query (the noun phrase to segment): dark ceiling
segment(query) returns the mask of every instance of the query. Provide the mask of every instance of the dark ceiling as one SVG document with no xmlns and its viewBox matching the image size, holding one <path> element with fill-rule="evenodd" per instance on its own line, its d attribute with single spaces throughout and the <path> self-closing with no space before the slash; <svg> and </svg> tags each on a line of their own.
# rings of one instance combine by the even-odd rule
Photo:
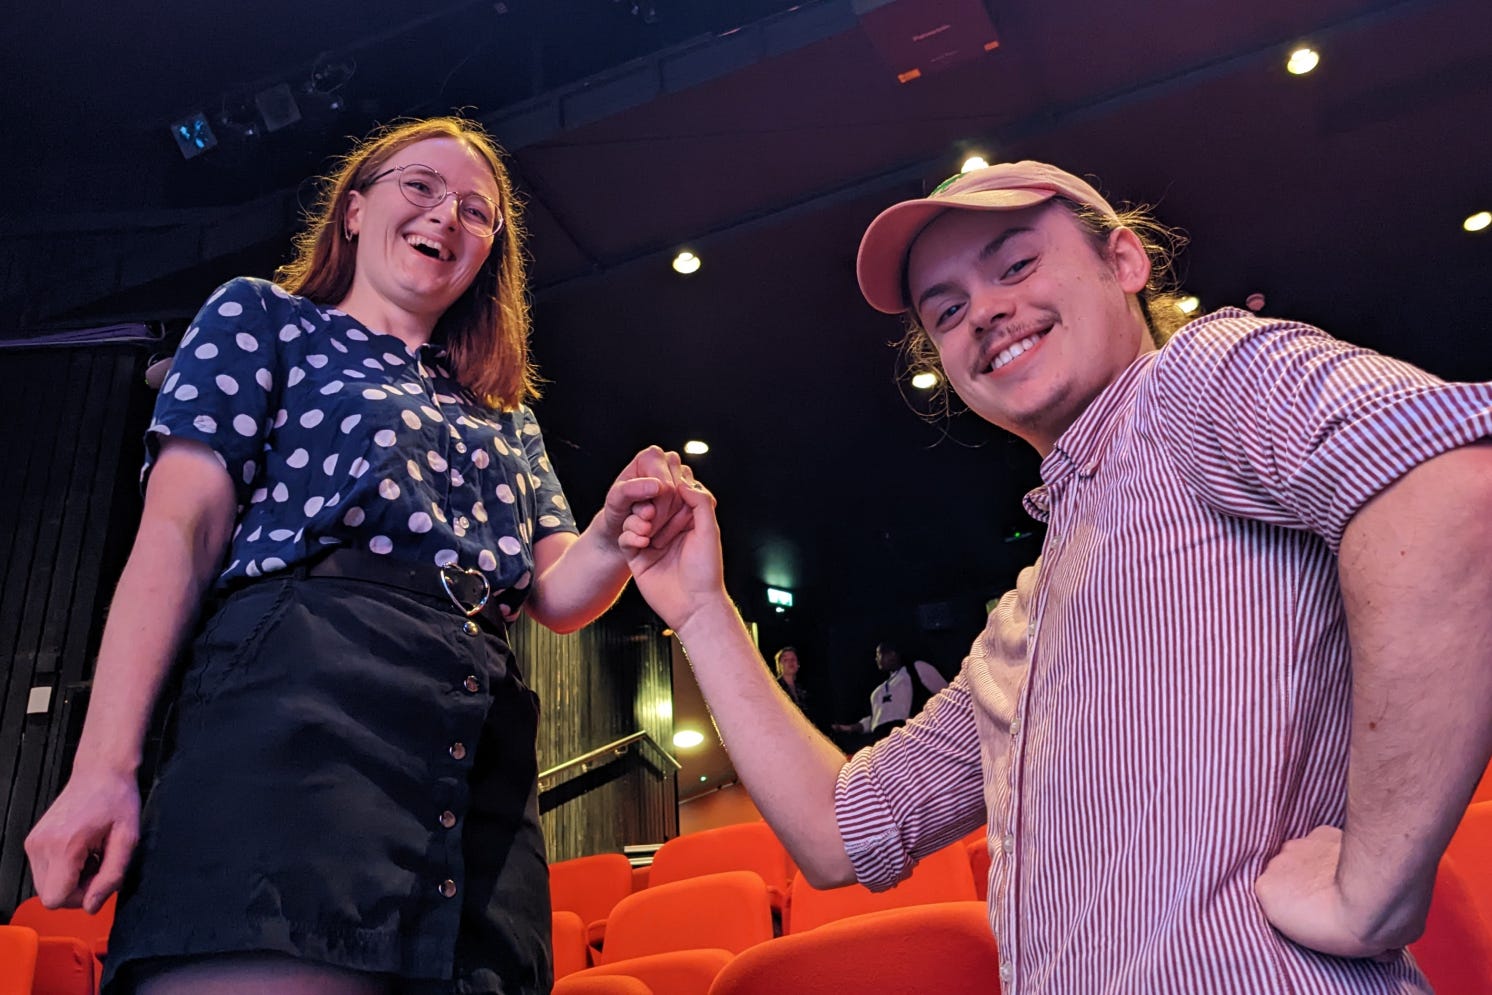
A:
<svg viewBox="0 0 1492 995">
<path fill-rule="evenodd" d="M 576 506 L 593 508 L 611 475 L 639 445 L 705 438 L 714 448 L 694 464 L 719 495 L 735 595 L 750 606 L 768 582 L 808 591 L 824 620 L 845 609 L 888 613 L 971 590 L 998 590 L 1037 550 L 1019 497 L 1035 480 L 1036 459 L 1023 446 L 968 417 L 924 423 L 893 378 L 898 321 L 872 312 L 856 294 L 852 264 L 860 231 L 881 207 L 924 191 L 956 169 L 966 149 L 1001 158 L 1040 157 L 1093 177 L 1116 200 L 1146 201 L 1192 237 L 1181 264 L 1186 287 L 1211 308 L 1263 292 L 1266 313 L 1309 319 L 1342 337 L 1401 355 L 1451 379 L 1492 379 L 1492 231 L 1467 235 L 1461 219 L 1492 206 L 1492 8 L 1485 0 L 1260 0 L 1225 2 L 897 0 L 861 18 L 849 0 L 790 5 L 779 0 L 516 0 L 425 5 L 376 0 L 175 1 L 140 9 L 67 0 L 12 13 L 4 45 L 3 117 L 10 140 L 0 325 L 11 338 L 106 321 L 164 319 L 174 332 L 216 282 L 242 271 L 266 276 L 283 255 L 306 178 L 377 120 L 467 108 L 506 142 L 529 207 L 538 357 L 551 383 L 537 410 Z M 243 139 L 217 124 L 221 146 L 186 162 L 170 141 L 168 123 L 200 109 L 213 119 L 246 95 L 341 64 L 356 65 L 337 112 L 303 94 L 301 123 Z M 998 49 L 903 85 L 871 36 L 876 19 L 914 10 L 929 22 L 983 7 L 998 34 Z M 1303 40 L 1322 51 L 1321 67 L 1304 78 L 1285 73 L 1286 53 Z M 667 265 L 684 245 L 703 256 L 703 269 L 685 279 Z"/>
</svg>

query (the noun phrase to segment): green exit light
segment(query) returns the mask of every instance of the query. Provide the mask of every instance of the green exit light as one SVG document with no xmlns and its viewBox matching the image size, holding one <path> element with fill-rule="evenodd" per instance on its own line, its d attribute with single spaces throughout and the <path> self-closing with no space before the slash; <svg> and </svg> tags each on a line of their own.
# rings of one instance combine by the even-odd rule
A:
<svg viewBox="0 0 1492 995">
<path fill-rule="evenodd" d="M 790 591 L 768 587 L 767 590 L 767 599 L 769 604 L 785 608 L 793 607 L 793 595 Z"/>
</svg>

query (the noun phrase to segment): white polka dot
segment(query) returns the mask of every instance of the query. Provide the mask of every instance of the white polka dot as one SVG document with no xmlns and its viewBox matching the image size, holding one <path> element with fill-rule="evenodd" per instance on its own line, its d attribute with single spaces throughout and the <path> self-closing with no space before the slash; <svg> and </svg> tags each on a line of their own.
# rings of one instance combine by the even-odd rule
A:
<svg viewBox="0 0 1492 995">
<path fill-rule="evenodd" d="M 395 445 L 397 439 L 397 435 L 393 430 L 387 429 L 383 429 L 374 434 L 373 441 L 378 445 L 386 448 Z"/>
<path fill-rule="evenodd" d="M 286 459 L 287 465 L 298 470 L 308 465 L 309 459 L 309 455 L 306 449 L 302 448 L 298 448 Z"/>
<path fill-rule="evenodd" d="M 338 454 L 334 453 L 326 458 L 323 462 L 322 467 L 325 474 L 329 476 L 334 473 L 338 459 Z"/>
<path fill-rule="evenodd" d="M 417 383 L 407 383 L 402 385 L 403 391 L 407 394 L 413 395 L 422 393 L 423 388 Z"/>
<path fill-rule="evenodd" d="M 423 476 L 418 463 L 411 458 L 406 464 L 407 471 L 411 478 L 417 480 L 423 481 Z"/>
<path fill-rule="evenodd" d="M 278 410 L 274 421 L 274 427 L 277 428 L 283 427 L 288 421 L 288 412 L 283 408 Z"/>
<path fill-rule="evenodd" d="M 234 317 L 242 314 L 243 310 L 242 305 L 237 302 L 231 301 L 226 301 L 219 306 L 217 310 L 220 315 L 227 317 Z"/>
<path fill-rule="evenodd" d="M 245 484 L 251 483 L 257 468 L 254 460 L 248 460 L 243 464 L 242 471 L 243 480 Z"/>
<path fill-rule="evenodd" d="M 550 500 L 553 505 L 559 508 L 563 509 L 567 508 L 567 502 L 563 494 L 555 494 L 551 496 Z"/>
<path fill-rule="evenodd" d="M 374 370 L 383 370 L 383 365 L 378 360 L 370 357 L 365 359 L 363 363 L 364 366 Z"/>
<path fill-rule="evenodd" d="M 227 462 L 225 457 L 220 452 L 214 451 L 213 454 L 214 457 L 221 467 L 227 470 Z"/>
<path fill-rule="evenodd" d="M 235 337 L 235 342 L 242 351 L 249 352 L 255 352 L 258 348 L 258 341 L 251 335 L 244 332 L 239 332 Z"/>
<path fill-rule="evenodd" d="M 255 372 L 255 379 L 259 386 L 267 391 L 271 390 L 273 385 L 273 379 L 272 375 L 268 369 L 262 368 Z"/>
<path fill-rule="evenodd" d="M 291 538 L 295 535 L 294 530 L 286 529 L 277 529 L 269 532 L 269 538 L 274 541 L 278 542 L 282 542 Z"/>
<path fill-rule="evenodd" d="M 512 490 L 505 482 L 497 486 L 495 493 L 499 501 L 505 504 L 512 504 L 516 501 Z"/>
<path fill-rule="evenodd" d="M 258 434 L 259 430 L 258 422 L 250 416 L 246 414 L 240 414 L 235 416 L 232 423 L 235 431 L 239 434 L 245 437 L 252 437 Z"/>
<path fill-rule="evenodd" d="M 198 391 L 196 387 L 189 383 L 183 383 L 177 390 L 175 395 L 178 400 L 185 401 L 190 401 L 194 399 L 198 396 Z"/>
<path fill-rule="evenodd" d="M 393 500 L 398 498 L 401 492 L 397 483 L 390 479 L 385 479 L 379 482 L 378 490 L 381 496 L 389 500 Z"/>
<path fill-rule="evenodd" d="M 431 516 L 423 512 L 415 512 L 410 517 L 408 521 L 408 527 L 411 532 L 419 534 L 429 532 L 433 526 Z"/>
<path fill-rule="evenodd" d="M 340 353 L 345 354 L 348 352 L 348 347 L 338 340 L 331 338 L 330 343 L 333 348 Z"/>
<path fill-rule="evenodd" d="M 557 527 L 561 524 L 561 520 L 558 516 L 545 514 L 539 517 L 538 521 L 541 526 L 548 528 L 552 528 Z"/>
<path fill-rule="evenodd" d="M 399 357 L 391 353 L 385 353 L 382 358 L 387 365 L 396 367 L 404 364 L 408 361 L 403 357 Z"/>
<path fill-rule="evenodd" d="M 369 468 L 369 464 L 362 456 L 354 459 L 349 468 L 349 475 L 355 478 L 360 478 Z"/>
<path fill-rule="evenodd" d="M 256 527 L 256 529 L 246 537 L 246 541 L 251 542 L 257 542 L 261 536 L 262 531 L 262 527 Z"/>
<path fill-rule="evenodd" d="M 510 450 L 501 436 L 495 436 L 493 441 L 495 450 L 501 455 L 508 455 Z"/>
<path fill-rule="evenodd" d="M 340 493 L 336 493 L 327 499 L 325 506 L 329 508 L 337 505 L 340 501 Z"/>
<path fill-rule="evenodd" d="M 180 344 L 180 348 L 184 349 L 189 346 L 192 341 L 198 336 L 200 329 L 194 326 L 190 328 L 183 337 Z"/>
<path fill-rule="evenodd" d="M 480 522 L 484 523 L 488 521 L 488 515 L 484 505 L 480 501 L 473 505 L 471 513 L 473 518 Z"/>
<path fill-rule="evenodd" d="M 406 409 L 401 412 L 401 418 L 406 425 L 412 429 L 419 429 L 422 425 L 418 416 L 412 411 Z"/>
<path fill-rule="evenodd" d="M 209 415 L 203 414 L 194 418 L 193 424 L 196 429 L 207 434 L 211 434 L 217 432 L 217 421 Z"/>
<path fill-rule="evenodd" d="M 528 480 L 527 475 L 520 473 L 515 477 L 519 493 L 521 494 L 526 492 L 528 488 Z"/>
<path fill-rule="evenodd" d="M 273 490 L 271 495 L 274 501 L 282 503 L 288 500 L 289 496 L 289 492 L 287 486 L 282 482 L 276 485 Z"/>
<path fill-rule="evenodd" d="M 458 561 L 458 555 L 456 551 L 452 549 L 442 549 L 437 551 L 434 557 L 434 561 L 437 566 L 448 566 L 454 564 Z"/>
<path fill-rule="evenodd" d="M 457 404 L 457 399 L 452 396 L 436 392 L 433 396 L 437 402 L 442 404 L 453 405 Z"/>
<path fill-rule="evenodd" d="M 352 507 L 347 510 L 342 519 L 344 524 L 351 527 L 356 527 L 362 524 L 365 518 L 365 514 L 362 508 L 356 507 Z"/>
<path fill-rule="evenodd" d="M 301 328 L 294 324 L 284 325 L 278 334 L 279 339 L 283 342 L 288 342 L 298 337 L 301 333 Z"/>
<path fill-rule="evenodd" d="M 196 348 L 193 354 L 197 358 L 205 360 L 215 358 L 218 354 L 218 348 L 213 342 L 206 342 Z"/>
<path fill-rule="evenodd" d="M 273 557 L 268 557 L 262 562 L 262 567 L 265 572 L 270 572 L 280 570 L 285 567 L 285 562 L 279 558 Z"/>
<path fill-rule="evenodd" d="M 450 480 L 452 485 L 456 487 L 463 486 L 465 482 L 462 474 L 456 469 L 452 468 L 450 471 Z"/>
<path fill-rule="evenodd" d="M 506 536 L 499 539 L 498 544 L 498 548 L 504 553 L 510 555 L 518 555 L 522 549 L 520 542 L 515 538 L 510 536 Z"/>
<path fill-rule="evenodd" d="M 319 369 L 323 368 L 327 364 L 328 359 L 325 355 L 319 354 L 310 354 L 305 357 L 306 362 L 314 368 Z"/>
<path fill-rule="evenodd" d="M 359 329 L 355 328 L 349 328 L 344 333 L 348 339 L 355 341 L 367 341 L 368 337 L 366 333 Z"/>
<path fill-rule="evenodd" d="M 245 572 L 247 576 L 256 578 L 261 576 L 261 572 L 256 562 L 252 560 L 245 566 Z"/>
<path fill-rule="evenodd" d="M 343 419 L 340 425 L 340 431 L 344 434 L 348 432 L 359 423 L 361 416 L 357 414 L 353 414 Z"/>
<path fill-rule="evenodd" d="M 479 469 L 484 469 L 489 465 L 490 459 L 485 449 L 479 449 L 473 453 L 472 460 L 473 464 Z"/>
<path fill-rule="evenodd" d="M 306 428 L 312 428 L 319 424 L 324 418 L 324 413 L 318 409 L 313 409 L 303 413 L 299 420 L 300 425 Z"/>
<path fill-rule="evenodd" d="M 362 393 L 364 398 L 370 400 L 378 400 L 385 399 L 387 396 L 383 391 L 375 388 L 365 388 Z"/>
<path fill-rule="evenodd" d="M 290 369 L 287 378 L 287 386 L 293 387 L 302 381 L 305 376 L 304 370 L 297 366 Z"/>
<path fill-rule="evenodd" d="M 371 552 L 381 555 L 385 555 L 392 551 L 393 547 L 392 541 L 386 536 L 380 535 L 375 535 L 369 541 L 369 548 Z"/>
<path fill-rule="evenodd" d="M 321 510 L 325 503 L 322 497 L 316 496 L 307 500 L 303 507 L 304 514 L 308 517 L 314 516 Z"/>
<path fill-rule="evenodd" d="M 437 423 L 442 422 L 442 415 L 438 410 L 427 405 L 422 405 L 420 409 L 427 419 Z"/>
<path fill-rule="evenodd" d="M 519 590 L 526 589 L 529 585 L 533 576 L 530 571 L 525 571 L 514 584 L 514 588 Z"/>
<path fill-rule="evenodd" d="M 165 381 L 162 388 L 163 392 L 169 394 L 174 390 L 176 385 L 181 375 L 177 372 L 172 372 Z"/>
<path fill-rule="evenodd" d="M 529 436 L 536 436 L 540 434 L 540 431 L 536 423 L 530 422 L 524 425 L 522 430 L 524 435 Z"/>
<path fill-rule="evenodd" d="M 321 395 L 332 395 L 342 390 L 344 386 L 343 382 L 338 380 L 333 380 L 320 389 Z"/>
<path fill-rule="evenodd" d="M 447 523 L 447 517 L 437 502 L 431 502 L 431 510 L 435 519 L 443 523 Z"/>
<path fill-rule="evenodd" d="M 492 571 L 496 569 L 497 565 L 497 559 L 493 552 L 483 548 L 479 553 L 477 561 L 479 568 L 486 571 Z"/>
<path fill-rule="evenodd" d="M 268 490 L 265 488 L 258 488 L 253 493 L 250 500 L 250 504 L 257 504 L 263 502 L 268 497 Z"/>
<path fill-rule="evenodd" d="M 236 395 L 239 389 L 237 381 L 225 374 L 220 374 L 215 377 L 215 382 L 219 389 L 225 394 L 231 396 Z"/>
<path fill-rule="evenodd" d="M 438 453 L 433 451 L 427 451 L 426 458 L 427 463 L 434 471 L 441 472 L 447 469 L 448 465 L 445 459 Z"/>
</svg>

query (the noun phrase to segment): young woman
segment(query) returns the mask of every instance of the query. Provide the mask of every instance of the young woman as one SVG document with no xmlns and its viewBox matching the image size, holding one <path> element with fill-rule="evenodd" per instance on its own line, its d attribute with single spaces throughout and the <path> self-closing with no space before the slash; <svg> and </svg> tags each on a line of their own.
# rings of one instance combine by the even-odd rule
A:
<svg viewBox="0 0 1492 995">
<path fill-rule="evenodd" d="M 618 539 L 627 516 L 646 533 L 653 500 L 670 500 L 679 457 L 649 448 L 623 470 L 591 524 L 579 533 L 526 402 L 534 395 L 518 206 L 494 144 L 469 122 L 444 118 L 403 124 L 366 140 L 343 161 L 278 283 L 236 278 L 214 292 L 184 337 L 149 427 L 144 516 L 105 629 L 90 709 L 69 783 L 26 841 L 38 892 L 46 904 L 98 908 L 113 890 L 121 892 L 104 981 L 107 991 L 178 992 L 542 992 L 550 987 L 548 886 L 536 801 L 534 735 L 539 709 L 505 637 L 519 609 L 560 632 L 582 627 L 611 605 L 629 577 Z M 151 709 L 198 617 L 173 705 L 174 746 L 142 815 L 135 780 Z"/>
</svg>

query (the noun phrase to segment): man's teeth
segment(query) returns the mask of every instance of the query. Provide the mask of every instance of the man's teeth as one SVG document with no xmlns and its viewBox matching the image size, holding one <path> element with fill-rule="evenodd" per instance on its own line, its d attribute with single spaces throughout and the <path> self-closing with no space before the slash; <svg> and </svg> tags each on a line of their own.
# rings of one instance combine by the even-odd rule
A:
<svg viewBox="0 0 1492 995">
<path fill-rule="evenodd" d="M 1032 335 L 1013 344 L 1000 352 L 991 363 L 991 370 L 997 370 L 1007 364 L 1033 346 L 1040 340 L 1042 332 Z"/>
<path fill-rule="evenodd" d="M 418 251 L 432 258 L 448 261 L 454 258 L 454 254 L 437 243 L 418 234 L 406 236 L 406 242 Z"/>
</svg>

